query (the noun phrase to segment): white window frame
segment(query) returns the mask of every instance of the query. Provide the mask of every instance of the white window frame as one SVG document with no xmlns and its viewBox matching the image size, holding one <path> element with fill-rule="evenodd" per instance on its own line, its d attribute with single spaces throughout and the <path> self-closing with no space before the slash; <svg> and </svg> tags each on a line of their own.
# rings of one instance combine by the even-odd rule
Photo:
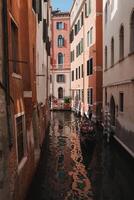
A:
<svg viewBox="0 0 134 200">
<path fill-rule="evenodd" d="M 17 156 L 18 170 L 19 171 L 22 169 L 27 160 L 27 140 L 26 129 L 25 114 L 26 113 L 22 112 L 15 115 L 15 126 L 16 140 L 16 144 Z M 23 148 L 24 152 L 24 155 L 20 162 L 19 163 L 18 156 L 18 144 L 17 135 L 18 137 L 17 132 L 17 118 L 20 117 L 23 116 L 23 140 L 24 148 L 23 146 L 24 150 Z"/>
</svg>

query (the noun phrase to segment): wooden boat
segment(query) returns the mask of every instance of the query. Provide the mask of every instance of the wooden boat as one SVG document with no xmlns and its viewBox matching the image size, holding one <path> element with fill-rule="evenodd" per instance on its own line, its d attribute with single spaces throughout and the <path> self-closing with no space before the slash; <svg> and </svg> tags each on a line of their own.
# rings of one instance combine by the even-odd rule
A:
<svg viewBox="0 0 134 200">
<path fill-rule="evenodd" d="M 80 126 L 80 137 L 81 147 L 85 149 L 85 150 L 89 150 L 93 148 L 95 146 L 96 142 L 96 129 L 93 123 L 92 123 L 88 121 L 83 121 Z"/>
</svg>

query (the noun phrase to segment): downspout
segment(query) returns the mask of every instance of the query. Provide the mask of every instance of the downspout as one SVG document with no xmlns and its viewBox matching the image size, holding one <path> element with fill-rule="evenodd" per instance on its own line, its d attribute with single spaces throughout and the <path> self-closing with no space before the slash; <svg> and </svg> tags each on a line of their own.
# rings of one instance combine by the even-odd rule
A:
<svg viewBox="0 0 134 200">
<path fill-rule="evenodd" d="M 3 75 L 4 79 L 3 80 L 3 84 L 5 88 L 6 100 L 6 105 L 7 119 L 7 123 L 8 137 L 9 147 L 11 150 L 12 144 L 13 146 L 13 141 L 11 125 L 12 120 L 11 119 L 11 109 L 10 102 L 11 100 L 10 95 L 9 78 L 9 64 L 8 60 L 9 56 L 8 45 L 8 25 L 7 8 L 7 0 L 3 0 L 3 17 L 2 15 L 3 35 L 4 53 L 4 60 L 3 64 L 4 62 Z"/>
</svg>

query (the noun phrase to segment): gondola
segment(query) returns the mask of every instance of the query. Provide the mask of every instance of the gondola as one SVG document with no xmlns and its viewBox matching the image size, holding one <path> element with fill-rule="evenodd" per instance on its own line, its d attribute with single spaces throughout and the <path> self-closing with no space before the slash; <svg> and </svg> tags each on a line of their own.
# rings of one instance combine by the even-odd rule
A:
<svg viewBox="0 0 134 200">
<path fill-rule="evenodd" d="M 86 149 L 84 150 L 88 151 L 92 150 L 92 147 L 93 149 L 96 143 L 96 130 L 95 126 L 91 121 L 85 120 L 86 121 L 82 121 L 80 125 L 80 140 L 82 149 Z"/>
</svg>

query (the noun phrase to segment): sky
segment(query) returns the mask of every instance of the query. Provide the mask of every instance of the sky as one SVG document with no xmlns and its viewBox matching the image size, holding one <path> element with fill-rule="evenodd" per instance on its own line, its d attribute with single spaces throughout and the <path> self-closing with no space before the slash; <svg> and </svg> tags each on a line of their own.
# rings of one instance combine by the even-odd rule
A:
<svg viewBox="0 0 134 200">
<path fill-rule="evenodd" d="M 56 10 L 57 8 L 62 11 L 70 11 L 73 1 L 74 0 L 51 0 L 51 5 L 52 3 L 53 10 Z"/>
</svg>

